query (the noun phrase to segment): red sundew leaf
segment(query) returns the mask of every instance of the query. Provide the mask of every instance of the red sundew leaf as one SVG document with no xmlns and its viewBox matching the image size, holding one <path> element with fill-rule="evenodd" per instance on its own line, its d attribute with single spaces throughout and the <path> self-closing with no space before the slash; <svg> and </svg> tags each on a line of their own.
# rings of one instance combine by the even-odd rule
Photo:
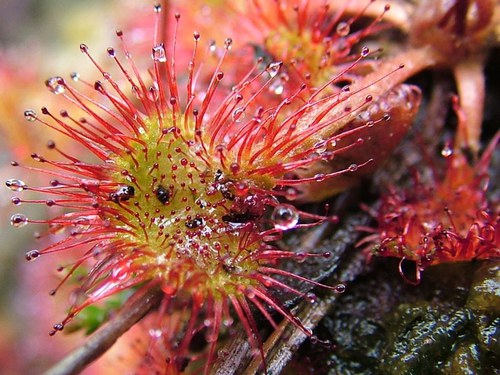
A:
<svg viewBox="0 0 500 375">
<path fill-rule="evenodd" d="M 23 167 L 56 178 L 45 187 L 31 187 L 22 182 L 10 180 L 7 185 L 11 190 L 35 192 L 52 199 L 25 200 L 21 202 L 65 207 L 71 209 L 50 219 L 36 220 L 17 213 L 10 220 L 15 227 L 30 223 L 47 224 L 51 232 L 67 236 L 54 244 L 27 254 L 30 260 L 55 252 L 70 250 L 82 252 L 81 259 L 66 267 L 71 276 L 83 262 L 93 265 L 75 294 L 68 314 L 49 334 L 59 332 L 83 309 L 120 292 L 141 285 L 158 285 L 164 295 L 159 321 L 172 315 L 179 318 L 166 329 L 161 325 L 156 328 L 162 333 L 153 340 L 146 357 L 157 353 L 166 371 L 181 372 L 197 355 L 189 347 L 202 334 L 206 345 L 204 373 L 208 373 L 215 359 L 217 339 L 230 330 L 231 308 L 236 313 L 251 343 L 265 363 L 259 329 L 252 308 L 259 309 L 270 323 L 276 325 L 268 309 L 276 312 L 307 335 L 312 334 L 285 304 L 274 296 L 276 290 L 309 297 L 280 279 L 292 279 L 336 290 L 295 273 L 278 269 L 278 260 L 301 260 L 325 255 L 279 249 L 275 243 L 285 232 L 329 221 L 336 222 L 336 217 L 309 214 L 279 200 L 288 184 L 312 183 L 357 170 L 372 161 L 369 157 L 352 168 L 330 172 L 320 177 L 289 180 L 285 174 L 331 157 L 317 153 L 318 145 L 342 139 L 347 143 L 349 138 L 369 127 L 370 122 L 343 133 L 343 128 L 376 98 L 392 88 L 386 77 L 400 74 L 401 66 L 385 66 L 354 84 L 347 95 L 329 94 L 326 87 L 342 77 L 342 72 L 303 100 L 304 85 L 285 98 L 262 102 L 258 100 L 275 77 L 274 72 L 281 64 L 259 68 L 258 64 L 230 91 L 222 86 L 223 70 L 233 41 L 229 39 L 208 83 L 196 81 L 202 66 L 196 52 L 200 35 L 195 32 L 193 58 L 181 75 L 177 70 L 175 53 L 170 54 L 155 32 L 151 55 L 153 67 L 146 76 L 131 57 L 124 34 L 119 31 L 120 52 L 112 47 L 106 51 L 116 65 L 117 75 L 114 79 L 92 55 L 87 44 L 79 46 L 103 78 L 92 84 L 72 75 L 73 84 L 58 75 L 48 79 L 46 85 L 51 92 L 65 99 L 70 106 L 84 112 L 85 118 L 76 120 L 67 109 L 57 115 L 44 106 L 39 115 L 29 109 L 25 114 L 26 120 L 56 129 L 87 149 L 98 161 L 84 162 L 52 144 L 48 148 L 63 160 L 52 160 L 38 154 L 31 155 L 42 167 Z M 356 66 L 369 53 L 365 50 L 343 73 Z M 243 119 L 243 112 L 256 113 L 253 118 Z M 160 7 L 155 7 L 160 18 Z"/>
</svg>

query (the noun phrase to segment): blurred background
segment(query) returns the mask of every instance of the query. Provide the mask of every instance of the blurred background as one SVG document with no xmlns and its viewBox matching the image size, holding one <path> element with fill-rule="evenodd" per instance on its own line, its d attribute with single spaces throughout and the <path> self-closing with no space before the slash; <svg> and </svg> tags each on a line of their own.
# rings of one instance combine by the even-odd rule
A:
<svg viewBox="0 0 500 375">
<path fill-rule="evenodd" d="M 88 43 L 97 59 L 104 59 L 106 47 L 117 41 L 114 32 L 125 21 L 121 15 L 136 13 L 120 11 L 127 8 L 151 5 L 149 1 L 140 2 L 109 0 L 105 2 L 97 0 L 80 1 L 76 0 L 0 0 L 0 178 L 3 186 L 0 190 L 0 235 L 2 246 L 0 250 L 0 343 L 0 373 L 4 375 L 15 374 L 37 374 L 52 365 L 81 340 L 81 335 L 60 335 L 56 338 L 49 337 L 48 333 L 54 323 L 62 319 L 68 306 L 68 294 L 63 292 L 52 298 L 48 292 L 56 286 L 60 277 L 55 270 L 59 264 L 57 257 L 42 257 L 33 263 L 25 261 L 25 252 L 43 246 L 34 239 L 34 231 L 44 232 L 43 225 L 30 225 L 15 230 L 10 224 L 10 216 L 20 211 L 32 219 L 43 219 L 47 214 L 45 205 L 22 204 L 20 208 L 12 204 L 11 199 L 16 194 L 5 187 L 4 181 L 13 178 L 19 179 L 32 186 L 45 183 L 47 179 L 25 169 L 9 166 L 13 159 L 23 165 L 34 165 L 29 156 L 32 152 L 45 153 L 47 140 L 55 138 L 59 145 L 66 141 L 45 127 L 26 122 L 22 113 L 27 109 L 39 110 L 42 105 L 59 110 L 62 106 L 56 102 L 61 99 L 53 95 L 45 88 L 44 81 L 55 74 L 66 77 L 73 71 L 81 73 L 94 69 L 87 59 L 79 50 L 80 43 Z"/>
</svg>

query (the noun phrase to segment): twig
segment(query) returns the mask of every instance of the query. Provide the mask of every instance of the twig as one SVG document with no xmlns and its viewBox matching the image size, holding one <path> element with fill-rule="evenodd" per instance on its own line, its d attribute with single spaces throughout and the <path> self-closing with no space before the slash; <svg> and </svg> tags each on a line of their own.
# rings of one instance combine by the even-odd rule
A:
<svg viewBox="0 0 500 375">
<path fill-rule="evenodd" d="M 117 340 L 122 335 L 127 331 L 153 308 L 159 304 L 163 295 L 160 289 L 156 288 L 141 289 L 128 300 L 117 314 L 104 326 L 89 338 L 87 342 L 82 346 L 70 353 L 57 364 L 45 372 L 44 375 L 67 375 L 78 374 L 87 366 L 107 351 Z"/>
</svg>

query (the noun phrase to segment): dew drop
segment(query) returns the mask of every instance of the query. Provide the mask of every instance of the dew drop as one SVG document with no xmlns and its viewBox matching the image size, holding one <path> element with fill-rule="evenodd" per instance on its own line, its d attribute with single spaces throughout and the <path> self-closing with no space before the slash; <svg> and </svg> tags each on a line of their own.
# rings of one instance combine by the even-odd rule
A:
<svg viewBox="0 0 500 375">
<path fill-rule="evenodd" d="M 151 337 L 157 339 L 162 337 L 162 330 L 160 329 L 150 329 L 148 332 Z"/>
<path fill-rule="evenodd" d="M 233 40 L 230 38 L 226 38 L 224 42 L 224 44 L 227 50 L 230 50 L 232 47 Z"/>
<path fill-rule="evenodd" d="M 336 31 L 337 35 L 344 37 L 348 35 L 350 31 L 350 25 L 346 22 L 340 22 L 337 24 Z"/>
<path fill-rule="evenodd" d="M 26 226 L 28 223 L 28 219 L 25 215 L 21 214 L 14 214 L 13 216 L 12 214 L 10 221 L 12 226 L 19 228 Z"/>
<path fill-rule="evenodd" d="M 49 78 L 46 82 L 46 85 L 52 93 L 57 94 L 55 95 L 61 94 L 65 92 L 65 88 L 63 84 L 64 82 L 63 78 L 59 76 Z"/>
<path fill-rule="evenodd" d="M 155 87 L 150 87 L 147 93 L 147 96 L 150 101 L 154 102 L 158 101 L 159 97 L 159 92 L 157 88 Z"/>
<path fill-rule="evenodd" d="M 24 182 L 24 181 L 17 179 L 10 179 L 5 182 L 5 183 L 8 188 L 12 191 L 19 192 L 24 190 L 28 187 L 27 186 Z"/>
<path fill-rule="evenodd" d="M 141 99 L 142 96 L 140 90 L 138 86 L 134 85 L 131 88 L 132 94 L 135 98 L 140 99 Z"/>
<path fill-rule="evenodd" d="M 161 62 L 166 62 L 167 58 L 166 57 L 164 46 L 163 44 L 159 44 L 159 45 L 153 47 L 151 56 L 154 61 Z"/>
<path fill-rule="evenodd" d="M 290 201 L 297 199 L 298 195 L 298 193 L 296 189 L 290 187 L 289 189 L 288 187 L 285 193 L 285 198 Z"/>
<path fill-rule="evenodd" d="M 319 174 L 314 175 L 314 177 L 313 177 L 315 181 L 320 182 L 324 181 L 326 178 L 325 174 L 321 173 L 317 173 Z"/>
<path fill-rule="evenodd" d="M 32 261 L 36 259 L 40 256 L 40 252 L 37 250 L 29 250 L 25 255 L 26 260 L 28 261 Z"/>
<path fill-rule="evenodd" d="M 288 230 L 295 227 L 299 219 L 299 215 L 297 211 L 293 206 L 284 204 L 283 205 L 279 205 L 275 207 L 271 216 L 271 220 L 272 220 L 275 228 L 283 230 Z"/>
<path fill-rule="evenodd" d="M 323 140 L 324 141 L 320 141 L 316 143 L 315 143 L 313 147 L 315 151 L 319 152 L 317 153 L 322 153 L 326 151 L 327 150 L 328 142 Z"/>
<path fill-rule="evenodd" d="M 446 145 L 441 151 L 441 155 L 444 157 L 448 157 L 452 155 L 453 153 L 453 149 L 450 145 Z"/>
<path fill-rule="evenodd" d="M 369 48 L 365 46 L 366 47 L 362 47 L 361 52 L 361 56 L 364 57 L 368 56 L 369 52 L 370 52 Z"/>
<path fill-rule="evenodd" d="M 307 254 L 306 253 L 302 251 L 297 251 L 295 255 L 295 258 L 298 263 L 302 263 L 306 260 L 307 256 Z"/>
<path fill-rule="evenodd" d="M 269 64 L 266 69 L 267 72 L 271 78 L 275 77 L 279 72 L 283 64 L 281 61 L 279 62 L 274 62 Z"/>
<path fill-rule="evenodd" d="M 344 100 L 350 97 L 350 87 L 351 86 L 347 85 L 343 87 L 342 86 L 341 92 L 339 94 L 339 100 Z"/>
<path fill-rule="evenodd" d="M 270 85 L 269 90 L 270 92 L 278 96 L 283 94 L 284 90 L 284 85 L 280 82 L 274 82 Z"/>
<path fill-rule="evenodd" d="M 352 164 L 348 167 L 348 171 L 353 172 L 357 171 L 358 169 L 358 165 L 356 164 Z"/>
<path fill-rule="evenodd" d="M 339 284 L 335 286 L 335 290 L 337 293 L 341 293 L 345 292 L 346 288 L 347 287 L 343 284 Z"/>
<path fill-rule="evenodd" d="M 37 117 L 36 112 L 32 110 L 27 110 L 24 112 L 24 116 L 27 121 L 32 122 L 36 121 Z"/>
<path fill-rule="evenodd" d="M 206 327 L 211 327 L 213 324 L 213 319 L 207 318 L 203 321 L 203 325 Z"/>
<path fill-rule="evenodd" d="M 155 4 L 153 8 L 153 11 L 156 13 L 160 13 L 162 10 L 162 6 L 159 4 Z"/>
<path fill-rule="evenodd" d="M 246 116 L 244 107 L 238 107 L 233 111 L 232 116 L 232 120 L 238 123 L 239 122 L 241 122 L 245 117 Z"/>
<path fill-rule="evenodd" d="M 316 303 L 318 299 L 316 295 L 313 293 L 310 292 L 306 294 L 306 299 L 310 302 L 308 303 L 314 304 Z"/>
<path fill-rule="evenodd" d="M 212 39 L 209 43 L 209 51 L 210 53 L 214 53 L 215 52 L 217 48 L 216 46 L 216 42 L 213 40 Z"/>
</svg>

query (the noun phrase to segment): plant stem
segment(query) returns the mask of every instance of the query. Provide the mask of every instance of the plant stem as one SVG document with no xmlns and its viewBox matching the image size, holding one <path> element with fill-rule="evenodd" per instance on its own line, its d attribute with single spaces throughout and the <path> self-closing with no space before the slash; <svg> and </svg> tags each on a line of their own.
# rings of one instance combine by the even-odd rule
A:
<svg viewBox="0 0 500 375">
<path fill-rule="evenodd" d="M 163 294 L 160 288 L 141 288 L 126 302 L 118 313 L 104 326 L 91 336 L 85 344 L 70 353 L 57 364 L 45 372 L 44 375 L 66 375 L 77 374 L 107 351 L 119 338 L 152 309 L 160 303 Z"/>
</svg>

